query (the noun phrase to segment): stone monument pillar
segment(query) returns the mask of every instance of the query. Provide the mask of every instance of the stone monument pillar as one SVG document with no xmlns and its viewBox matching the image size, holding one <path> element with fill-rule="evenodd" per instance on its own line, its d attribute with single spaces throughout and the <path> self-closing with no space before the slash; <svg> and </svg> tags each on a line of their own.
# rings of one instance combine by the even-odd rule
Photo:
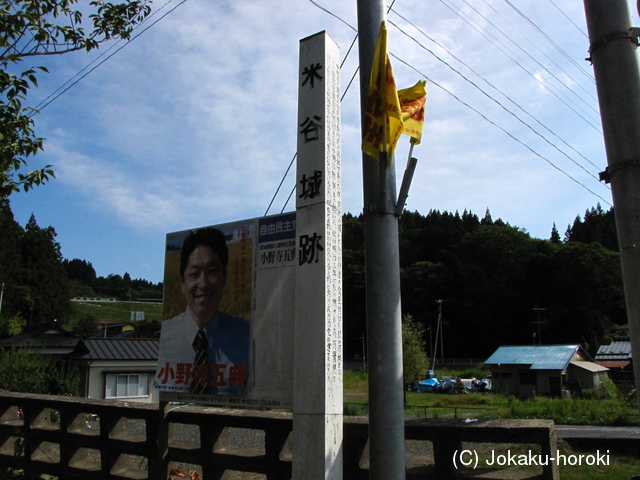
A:
<svg viewBox="0 0 640 480">
<path fill-rule="evenodd" d="M 300 41 L 299 96 L 297 131 L 296 247 L 297 251 L 295 302 L 294 350 L 293 432 L 293 479 L 342 479 L 343 397 L 342 323 L 342 232 L 339 70 L 339 47 L 324 31 Z"/>
</svg>

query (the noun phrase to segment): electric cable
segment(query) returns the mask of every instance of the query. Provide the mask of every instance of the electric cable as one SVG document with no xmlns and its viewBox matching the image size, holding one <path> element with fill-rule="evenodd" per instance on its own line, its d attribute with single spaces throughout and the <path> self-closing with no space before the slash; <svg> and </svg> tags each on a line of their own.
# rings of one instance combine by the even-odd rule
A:
<svg viewBox="0 0 640 480">
<path fill-rule="evenodd" d="M 558 6 L 553 0 L 548 0 L 568 21 L 588 40 L 589 38 L 587 34 Z"/>
<path fill-rule="evenodd" d="M 512 139 L 527 149 L 532 153 L 566 176 L 571 180 L 595 196 L 599 198 L 608 205 L 612 207 L 612 204 L 596 193 L 579 181 L 556 165 L 543 155 L 539 153 L 526 143 L 521 140 L 501 126 L 491 120 L 485 115 L 474 107 L 464 101 L 458 97 L 452 92 L 437 82 L 431 79 L 422 72 L 394 54 L 390 53 L 388 54 L 412 70 L 426 78 L 432 84 L 438 87 L 450 95 L 459 102 L 477 114 L 487 122 L 500 130 Z"/>
<path fill-rule="evenodd" d="M 87 71 L 74 81 L 68 81 L 60 87 L 34 108 L 29 116 L 32 116 L 45 108 L 98 68 L 132 42 L 158 23 L 182 5 L 188 0 L 181 0 L 180 2 L 151 24 L 145 28 L 139 33 L 128 41 L 121 45 L 116 51 L 109 55 L 92 68 Z M 113 45 L 90 63 L 79 72 L 81 72 L 91 65 L 115 47 L 119 43 L 123 41 L 121 39 Z M 163 8 L 174 0 L 170 0 L 161 8 Z M 143 21 L 140 25 L 147 23 Z M 72 79 L 78 76 L 77 73 Z"/>
<path fill-rule="evenodd" d="M 399 61 L 426 78 L 432 83 L 451 95 L 456 100 L 479 115 L 490 124 L 501 130 L 511 138 L 526 148 L 538 157 L 542 159 L 558 171 L 566 176 L 575 183 L 587 190 L 588 192 L 597 197 L 605 203 L 611 206 L 611 203 L 606 200 L 570 174 L 559 167 L 548 158 L 538 152 L 532 147 L 498 124 L 490 119 L 474 107 L 472 107 L 469 103 L 464 101 L 452 92 L 437 82 L 434 81 L 407 62 L 397 56 L 390 53 L 390 55 L 397 59 Z M 577 165 L 584 170 L 587 171 L 574 160 L 569 157 L 551 142 L 550 142 L 543 136 L 530 126 L 527 127 L 529 128 L 555 148 L 573 161 Z M 309 0 L 315 5 L 334 16 L 347 25 L 350 25 L 338 16 L 323 7 L 320 7 L 314 0 Z M 596 127 L 578 113 L 576 112 L 584 120 L 599 131 Z M 500 102 L 496 102 L 504 108 L 505 108 Z M 483 91 L 483 93 L 491 98 L 487 93 Z M 443 3 L 444 5 L 451 9 L 451 7 Z M 513 115 L 515 115 L 507 109 L 505 109 Z M 521 106 L 520 108 L 526 112 Z M 522 122 L 527 126 L 526 122 Z M 590 176 L 594 176 L 588 172 Z M 397 28 L 399 26 L 393 25 Z M 390 6 L 390 11 L 392 10 Z"/>
<path fill-rule="evenodd" d="M 548 55 L 534 42 L 524 35 L 522 29 L 517 29 L 511 22 L 486 0 L 482 0 L 492 11 L 499 15 L 502 20 L 510 25 L 514 30 L 518 32 L 520 36 L 524 36 L 532 47 L 538 51 L 550 62 L 554 65 L 572 81 L 579 85 L 579 83 L 570 75 L 552 58 Z M 572 65 L 592 84 L 595 85 L 595 79 L 593 75 L 584 68 L 584 66 L 575 62 L 567 52 L 554 42 L 553 47 L 569 60 Z M 581 89 L 594 100 L 596 99 L 590 92 L 580 86 Z M 528 19 L 531 25 L 536 25 L 532 20 Z M 536 26 L 536 29 L 539 33 L 543 31 Z M 585 34 L 578 28 L 583 35 Z M 565 14 L 560 10 L 563 15 Z"/>
<path fill-rule="evenodd" d="M 399 31 L 412 40 L 429 53 L 477 89 L 528 128 L 557 150 L 589 175 L 598 181 L 598 177 L 590 172 L 578 162 L 563 151 L 541 134 L 535 130 L 532 126 L 525 122 L 496 99 L 483 90 L 475 83 L 470 80 L 460 72 L 454 68 L 447 62 L 439 57 L 436 53 L 429 49 L 421 43 L 414 37 L 410 35 L 396 24 L 391 21 L 389 23 L 396 27 Z M 433 42 L 470 70 L 494 90 L 501 94 L 512 104 L 518 108 L 542 127 L 550 134 L 554 136 L 578 154 L 594 167 L 599 169 L 599 167 L 586 158 L 553 131 L 506 94 L 496 87 L 483 76 L 465 62 L 452 53 L 441 44 L 427 34 L 395 10 L 392 12 L 401 18 L 415 28 L 427 38 Z"/>
<path fill-rule="evenodd" d="M 492 40 L 483 32 L 484 28 L 472 24 L 470 19 L 462 15 L 444 0 L 439 1 L 463 21 L 476 31 L 495 47 L 505 55 L 543 87 L 556 97 L 559 101 L 565 105 L 589 125 L 599 133 L 602 133 L 598 126 L 590 121 L 575 109 L 578 108 L 586 114 L 587 112 L 573 102 L 575 108 L 569 104 L 570 100 L 561 98 L 561 91 L 556 92 L 554 87 L 544 82 L 532 71 L 528 70 L 523 63 L 515 58 L 516 54 L 501 42 L 501 46 L 497 44 L 498 40 Z M 548 71 L 541 63 L 536 60 L 527 52 L 524 53 L 542 68 Z M 558 82 L 566 88 L 564 84 L 558 80 Z M 593 111 L 597 114 L 596 110 L 589 106 Z"/>
<path fill-rule="evenodd" d="M 532 26 L 552 45 L 571 63 L 575 65 L 579 69 L 581 68 L 579 64 L 568 54 L 548 35 L 534 22 L 519 9 L 509 0 L 504 0 L 507 4 Z"/>
</svg>

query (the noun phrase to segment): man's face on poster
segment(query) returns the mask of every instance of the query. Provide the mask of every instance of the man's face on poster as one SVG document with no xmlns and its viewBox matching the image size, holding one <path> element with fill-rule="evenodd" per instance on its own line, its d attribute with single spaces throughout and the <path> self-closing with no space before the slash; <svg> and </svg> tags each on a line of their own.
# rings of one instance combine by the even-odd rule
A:
<svg viewBox="0 0 640 480">
<path fill-rule="evenodd" d="M 182 292 L 185 296 L 189 310 L 202 327 L 208 323 L 216 312 L 222 297 L 226 281 L 226 276 L 222 262 L 219 256 L 209 246 L 199 245 L 194 250 L 189 257 L 182 281 Z"/>
</svg>

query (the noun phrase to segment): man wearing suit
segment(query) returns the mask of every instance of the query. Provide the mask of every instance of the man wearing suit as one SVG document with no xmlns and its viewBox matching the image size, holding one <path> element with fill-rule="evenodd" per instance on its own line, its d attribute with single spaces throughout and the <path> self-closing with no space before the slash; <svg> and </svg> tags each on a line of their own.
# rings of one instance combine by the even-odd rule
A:
<svg viewBox="0 0 640 480">
<path fill-rule="evenodd" d="M 226 283 L 229 258 L 225 237 L 218 229 L 206 228 L 190 233 L 183 243 L 180 266 L 181 288 L 187 303 L 186 311 L 171 319 L 164 321 L 162 325 L 158 366 L 155 381 L 156 388 L 167 391 L 237 395 L 245 393 L 248 374 L 250 339 L 250 324 L 244 320 L 219 311 L 218 307 L 223 295 Z"/>
</svg>

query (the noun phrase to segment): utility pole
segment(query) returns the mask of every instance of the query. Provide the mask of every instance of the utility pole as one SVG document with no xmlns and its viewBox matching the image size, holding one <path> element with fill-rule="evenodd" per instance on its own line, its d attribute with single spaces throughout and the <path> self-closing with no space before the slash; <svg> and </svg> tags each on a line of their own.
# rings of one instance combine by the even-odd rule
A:
<svg viewBox="0 0 640 480">
<path fill-rule="evenodd" d="M 439 299 L 437 302 L 439 306 L 439 313 L 440 335 L 440 339 L 441 361 L 441 368 L 444 364 L 444 357 L 443 336 L 443 332 L 444 326 L 442 314 L 442 304 L 443 300 Z"/>
<path fill-rule="evenodd" d="M 436 325 L 436 331 L 435 340 L 433 344 L 432 353 L 432 369 L 436 370 L 435 369 L 436 367 L 436 360 L 438 348 L 438 340 L 440 333 L 441 323 L 440 321 L 441 319 L 439 315 Z"/>
<path fill-rule="evenodd" d="M 374 480 L 402 480 L 406 477 L 404 427 L 404 387 L 403 383 L 398 219 L 396 213 L 396 187 L 395 164 L 392 158 L 389 168 L 381 168 L 380 162 L 363 153 L 363 179 L 366 282 L 366 304 L 368 351 L 369 399 L 370 478 Z M 386 19 L 385 9 L 383 0 L 357 0 L 358 19 L 361 113 L 363 121 L 366 110 L 370 77 L 376 42 L 382 21 Z"/>
<path fill-rule="evenodd" d="M 439 304 L 439 311 L 437 323 L 436 335 L 434 344 L 434 348 L 432 348 L 432 369 L 435 369 L 437 352 L 438 348 L 438 337 L 440 337 L 441 359 L 441 368 L 443 365 L 444 356 L 443 349 L 443 331 L 442 308 L 442 304 L 443 300 L 440 299 L 435 301 Z"/>
<path fill-rule="evenodd" d="M 589 52 L 594 71 L 601 115 L 608 166 L 600 175 L 601 179 L 611 184 L 622 270 L 626 305 L 633 356 L 637 402 L 640 409 L 640 215 L 640 97 L 640 78 L 637 55 L 638 29 L 631 29 L 627 0 L 584 0 L 585 11 L 590 43 Z"/>
<path fill-rule="evenodd" d="M 545 311 L 545 308 L 542 308 L 538 306 L 538 304 L 535 305 L 537 306 L 532 308 L 532 309 L 536 314 L 536 322 L 535 322 L 537 326 L 537 336 L 538 344 L 541 344 L 541 333 L 540 329 L 541 321 L 539 316 L 541 311 Z"/>
</svg>

